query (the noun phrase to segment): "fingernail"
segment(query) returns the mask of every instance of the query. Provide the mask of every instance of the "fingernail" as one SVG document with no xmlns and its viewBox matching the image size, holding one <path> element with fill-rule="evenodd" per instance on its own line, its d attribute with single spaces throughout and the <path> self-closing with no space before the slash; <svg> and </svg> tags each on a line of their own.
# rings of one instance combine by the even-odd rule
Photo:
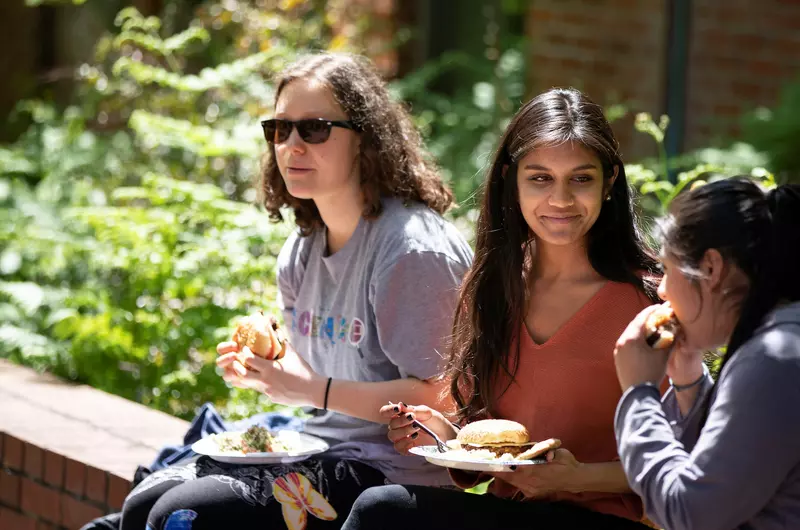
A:
<svg viewBox="0 0 800 530">
<path fill-rule="evenodd" d="M 411 439 L 415 439 L 420 435 L 418 434 L 420 433 L 417 432 L 413 433 L 410 437 Z"/>
<path fill-rule="evenodd" d="M 395 413 L 399 413 L 400 411 L 399 407 L 395 406 L 393 410 L 394 410 Z"/>
<path fill-rule="evenodd" d="M 407 416 L 406 416 L 409 421 L 413 420 L 414 418 L 412 414 L 407 414 Z"/>
<path fill-rule="evenodd" d="M 414 421 L 412 424 L 412 428 L 413 427 L 416 429 L 420 429 L 420 424 L 418 422 Z"/>
<path fill-rule="evenodd" d="M 516 464 L 511 466 L 508 468 L 512 471 L 515 471 L 517 468 Z"/>
</svg>

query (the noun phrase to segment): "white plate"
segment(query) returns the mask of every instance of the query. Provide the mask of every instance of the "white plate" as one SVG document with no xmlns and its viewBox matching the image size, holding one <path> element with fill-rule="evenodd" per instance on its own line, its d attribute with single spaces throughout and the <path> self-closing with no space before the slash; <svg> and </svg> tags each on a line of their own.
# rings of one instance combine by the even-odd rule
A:
<svg viewBox="0 0 800 530">
<path fill-rule="evenodd" d="M 429 445 L 427 446 L 419 446 L 411 448 L 409 452 L 416 455 L 424 457 L 428 462 L 440 466 L 457 469 L 473 471 L 506 472 L 511 472 L 511 466 L 521 467 L 546 463 L 544 457 L 530 460 L 516 460 L 510 461 L 492 460 L 480 458 L 471 458 L 462 451 L 455 451 L 440 453 L 435 445 Z"/>
<path fill-rule="evenodd" d="M 228 452 L 221 451 L 214 439 L 217 435 L 213 435 L 203 438 L 192 445 L 192 450 L 199 454 L 208 456 L 220 462 L 251 465 L 256 464 L 279 463 L 290 463 L 304 460 L 313 455 L 327 451 L 329 447 L 328 443 L 321 439 L 310 435 L 294 431 L 285 430 L 274 432 L 275 437 L 293 450 L 286 452 L 260 452 L 256 453 Z M 237 435 L 239 432 L 226 433 Z"/>
</svg>

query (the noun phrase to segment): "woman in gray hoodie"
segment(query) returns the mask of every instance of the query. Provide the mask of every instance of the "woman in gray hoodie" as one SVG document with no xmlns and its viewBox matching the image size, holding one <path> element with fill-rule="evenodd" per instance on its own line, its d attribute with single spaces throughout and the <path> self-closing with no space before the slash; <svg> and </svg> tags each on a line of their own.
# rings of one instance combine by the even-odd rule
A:
<svg viewBox="0 0 800 530">
<path fill-rule="evenodd" d="M 619 454 L 631 488 L 643 498 L 648 517 L 667 530 L 705 529 L 800 529 L 800 186 L 785 185 L 767 193 L 748 179 L 732 179 L 704 185 L 677 197 L 663 226 L 661 259 L 665 274 L 658 294 L 670 303 L 683 331 L 671 351 L 654 350 L 646 344 L 644 321 L 654 308 L 644 309 L 620 337 L 615 353 L 618 377 L 624 393 L 618 405 L 615 423 Z M 702 352 L 723 346 L 727 349 L 716 384 L 704 366 Z M 656 385 L 667 373 L 672 387 L 661 399 Z"/>
</svg>

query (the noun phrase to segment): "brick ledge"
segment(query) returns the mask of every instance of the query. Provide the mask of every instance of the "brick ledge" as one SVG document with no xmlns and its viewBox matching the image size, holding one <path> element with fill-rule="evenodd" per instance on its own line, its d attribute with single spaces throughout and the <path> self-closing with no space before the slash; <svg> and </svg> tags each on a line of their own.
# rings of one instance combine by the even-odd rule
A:
<svg viewBox="0 0 800 530">
<path fill-rule="evenodd" d="M 163 445 L 180 443 L 188 426 L 187 422 L 84 385 L 78 385 L 0 360 L 0 529 L 18 530 L 43 528 L 60 529 L 77 529 L 93 518 L 120 509 L 137 465 L 150 463 Z"/>
</svg>

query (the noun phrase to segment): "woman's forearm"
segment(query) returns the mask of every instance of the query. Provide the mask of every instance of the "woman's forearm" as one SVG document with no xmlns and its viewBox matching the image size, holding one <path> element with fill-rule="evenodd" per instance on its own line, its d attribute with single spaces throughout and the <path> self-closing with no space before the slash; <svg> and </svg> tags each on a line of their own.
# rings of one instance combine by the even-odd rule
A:
<svg viewBox="0 0 800 530">
<path fill-rule="evenodd" d="M 624 473 L 621 463 L 617 462 L 591 463 L 582 464 L 579 482 L 576 486 L 574 492 L 585 492 L 627 493 L 631 491 Z"/>
<path fill-rule="evenodd" d="M 359 382 L 333 379 L 328 394 L 328 409 L 351 416 L 379 423 L 385 423 L 386 419 L 381 417 L 378 409 L 390 402 L 403 402 L 410 405 L 426 405 L 434 409 L 444 412 L 449 409 L 448 399 L 442 400 L 442 392 L 444 388 L 444 383 L 434 380 L 425 381 L 411 378 L 379 382 Z M 314 405 L 323 409 L 324 395 L 324 386 L 317 392 L 320 401 Z"/>
</svg>

